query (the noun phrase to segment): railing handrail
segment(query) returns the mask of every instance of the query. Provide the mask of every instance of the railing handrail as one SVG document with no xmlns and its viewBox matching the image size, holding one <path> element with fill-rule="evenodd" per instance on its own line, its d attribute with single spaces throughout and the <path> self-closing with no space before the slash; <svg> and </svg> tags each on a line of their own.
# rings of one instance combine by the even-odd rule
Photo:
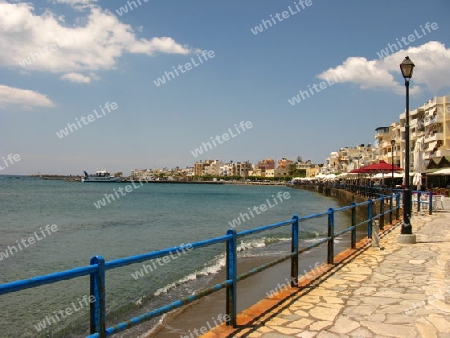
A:
<svg viewBox="0 0 450 338">
<path fill-rule="evenodd" d="M 384 215 L 397 210 L 396 220 L 398 219 L 399 199 L 400 195 L 397 191 L 395 209 L 392 202 L 387 212 L 383 209 L 378 213 L 373 214 L 373 202 L 380 201 L 384 205 L 384 199 L 392 199 L 392 195 L 383 195 L 378 198 L 334 209 L 330 208 L 324 212 L 299 217 L 295 214 L 292 219 L 239 232 L 229 229 L 226 235 L 212 238 L 133 256 L 112 260 L 107 262 L 100 256 L 93 256 L 90 265 L 80 267 L 23 280 L 16 281 L 0 285 L 0 295 L 20 291 L 30 288 L 88 275 L 91 275 L 91 296 L 95 297 L 90 309 L 91 327 L 91 334 L 87 337 L 98 337 L 103 338 L 122 331 L 152 318 L 180 307 L 224 288 L 227 288 L 227 313 L 229 319 L 228 324 L 235 326 L 236 322 L 237 282 L 291 258 L 291 286 L 298 286 L 296 279 L 298 279 L 298 255 L 322 244 L 328 243 L 327 263 L 334 264 L 334 238 L 351 231 L 352 233 L 351 247 L 355 249 L 356 233 L 356 227 L 368 223 L 368 236 L 371 237 L 372 220 L 380 218 L 384 220 Z M 179 250 L 195 249 L 227 242 L 227 277 L 223 282 L 201 290 L 191 295 L 116 325 L 106 329 L 105 271 L 166 256 Z M 237 239 L 292 224 L 292 247 L 290 252 L 284 256 L 246 272 L 237 275 Z M 324 216 L 328 217 L 328 235 L 317 242 L 300 249 L 299 244 L 299 223 Z M 338 233 L 334 233 L 334 218 L 335 212 L 352 210 L 352 225 Z M 356 208 L 368 205 L 368 219 L 356 224 Z"/>
</svg>

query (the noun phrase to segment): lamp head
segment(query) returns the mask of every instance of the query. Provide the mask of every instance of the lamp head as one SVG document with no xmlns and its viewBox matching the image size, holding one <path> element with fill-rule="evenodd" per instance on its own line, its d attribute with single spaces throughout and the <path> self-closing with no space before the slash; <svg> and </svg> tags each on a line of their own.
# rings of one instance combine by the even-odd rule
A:
<svg viewBox="0 0 450 338">
<path fill-rule="evenodd" d="M 408 80 L 412 78 L 413 70 L 415 66 L 413 62 L 410 60 L 408 56 L 407 55 L 401 64 L 400 63 L 400 68 L 403 76 L 405 80 Z"/>
</svg>

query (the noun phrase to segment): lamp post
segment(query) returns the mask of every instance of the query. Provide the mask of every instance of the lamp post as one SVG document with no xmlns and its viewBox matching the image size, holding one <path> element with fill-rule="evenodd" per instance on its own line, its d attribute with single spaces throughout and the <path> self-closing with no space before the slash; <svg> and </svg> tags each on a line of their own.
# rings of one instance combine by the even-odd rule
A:
<svg viewBox="0 0 450 338">
<path fill-rule="evenodd" d="M 393 138 L 391 141 L 391 157 L 392 171 L 392 175 L 391 188 L 394 189 L 394 149 L 396 141 Z"/>
<path fill-rule="evenodd" d="M 410 145 L 409 122 L 409 82 L 412 76 L 415 65 L 414 64 L 407 55 L 400 66 L 403 78 L 405 79 L 406 95 L 406 112 L 405 135 L 405 188 L 403 198 L 403 221 L 400 235 L 398 241 L 402 243 L 415 243 L 416 241 L 415 235 L 412 234 L 412 227 L 410 222 L 411 210 L 411 193 L 409 181 L 410 157 Z"/>
</svg>

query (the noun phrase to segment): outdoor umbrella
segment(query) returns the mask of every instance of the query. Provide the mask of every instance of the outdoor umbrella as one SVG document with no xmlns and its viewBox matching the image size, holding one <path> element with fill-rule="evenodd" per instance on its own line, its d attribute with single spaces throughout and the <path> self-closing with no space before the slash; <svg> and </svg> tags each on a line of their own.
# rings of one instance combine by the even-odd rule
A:
<svg viewBox="0 0 450 338">
<path fill-rule="evenodd" d="M 363 174 L 365 173 L 370 174 L 385 173 L 389 173 L 393 171 L 400 171 L 404 169 L 392 164 L 386 163 L 385 161 L 381 160 L 377 163 L 365 166 L 362 167 L 351 171 L 350 173 L 356 173 Z"/>
<path fill-rule="evenodd" d="M 365 166 L 358 169 L 353 170 L 349 173 L 367 173 L 371 174 L 382 173 L 389 173 L 393 171 L 395 172 L 397 171 L 401 171 L 404 169 L 399 167 L 385 162 L 385 161 L 381 160 L 377 163 Z"/>
<path fill-rule="evenodd" d="M 413 177 L 413 185 L 416 185 L 417 186 L 417 190 L 420 190 L 420 188 L 422 185 L 422 174 L 420 173 L 415 173 Z"/>
</svg>

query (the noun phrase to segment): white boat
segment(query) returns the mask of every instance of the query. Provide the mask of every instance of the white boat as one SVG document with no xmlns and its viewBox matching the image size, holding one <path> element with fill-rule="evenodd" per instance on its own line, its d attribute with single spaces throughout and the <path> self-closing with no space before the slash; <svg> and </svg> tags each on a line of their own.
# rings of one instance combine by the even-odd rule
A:
<svg viewBox="0 0 450 338">
<path fill-rule="evenodd" d="M 83 179 L 82 177 L 82 182 L 98 182 L 107 183 L 120 182 L 121 178 L 111 176 L 110 173 L 105 170 L 99 170 L 101 171 L 96 171 L 95 175 L 89 175 L 85 170 L 84 173 L 85 175 Z"/>
</svg>

